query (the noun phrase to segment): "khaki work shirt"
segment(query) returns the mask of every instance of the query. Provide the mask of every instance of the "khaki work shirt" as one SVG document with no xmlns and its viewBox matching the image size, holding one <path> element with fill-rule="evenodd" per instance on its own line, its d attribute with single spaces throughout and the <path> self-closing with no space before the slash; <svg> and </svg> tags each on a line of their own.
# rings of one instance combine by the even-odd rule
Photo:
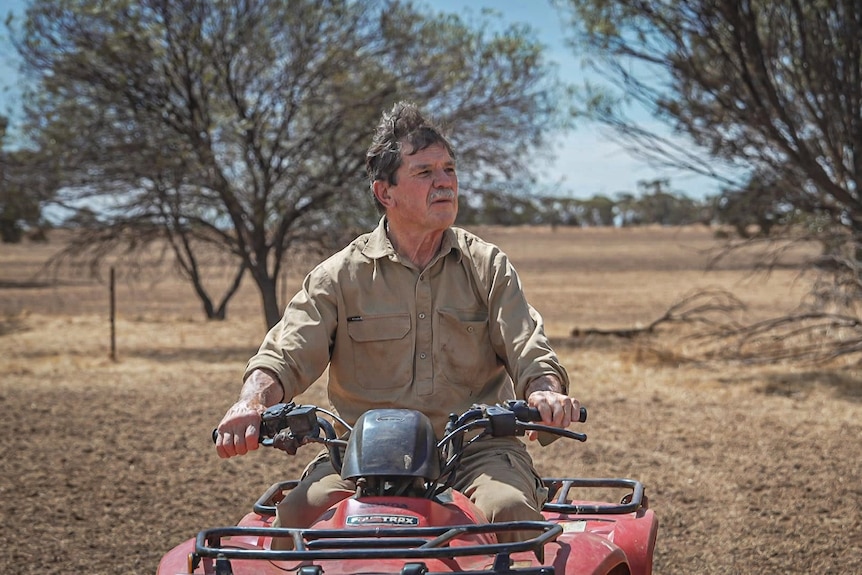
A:
<svg viewBox="0 0 862 575">
<path fill-rule="evenodd" d="M 275 371 L 289 400 L 304 391 L 328 369 L 328 395 L 333 407 L 351 424 L 367 409 L 386 407 L 412 408 L 428 415 L 438 434 L 442 433 L 450 413 L 461 413 L 475 403 L 494 404 L 508 399 L 523 398 L 527 383 L 545 374 L 555 374 L 568 390 L 568 376 L 544 334 L 542 317 L 526 301 L 518 275 L 505 254 L 496 246 L 460 228 L 451 228 L 444 233 L 440 252 L 422 271 L 396 253 L 387 236 L 384 216 L 375 230 L 363 235 L 313 269 L 287 307 L 282 319 L 268 332 L 257 354 L 247 363 L 246 376 L 257 367 Z"/>
</svg>

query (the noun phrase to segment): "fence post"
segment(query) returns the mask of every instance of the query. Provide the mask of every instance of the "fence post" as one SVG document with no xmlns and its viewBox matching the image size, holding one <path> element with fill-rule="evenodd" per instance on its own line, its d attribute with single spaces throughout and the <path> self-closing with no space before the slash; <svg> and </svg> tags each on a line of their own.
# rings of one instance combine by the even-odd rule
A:
<svg viewBox="0 0 862 575">
<path fill-rule="evenodd" d="M 110 350 L 110 359 L 117 362 L 116 344 L 115 319 L 116 312 L 115 293 L 115 270 L 113 266 L 110 269 Z"/>
</svg>

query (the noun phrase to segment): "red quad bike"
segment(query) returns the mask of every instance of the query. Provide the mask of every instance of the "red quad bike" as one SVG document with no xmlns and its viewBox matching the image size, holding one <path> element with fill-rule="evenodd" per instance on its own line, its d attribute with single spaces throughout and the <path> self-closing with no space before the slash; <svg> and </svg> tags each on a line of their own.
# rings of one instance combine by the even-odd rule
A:
<svg viewBox="0 0 862 575">
<path fill-rule="evenodd" d="M 584 434 L 542 425 L 538 411 L 519 400 L 500 405 L 476 405 L 460 416 L 451 415 L 444 438 L 438 442 L 428 418 L 419 412 L 401 409 L 374 409 L 363 414 L 352 428 L 334 414 L 314 405 L 279 404 L 268 409 L 262 416 L 261 443 L 293 454 L 300 445 L 315 443 L 326 445 L 336 470 L 356 483 L 356 494 L 335 504 L 307 529 L 273 528 L 276 505 L 299 481 L 278 482 L 269 488 L 237 526 L 206 529 L 163 556 L 157 575 L 196 574 L 229 575 L 268 574 L 325 575 L 433 575 L 440 574 L 485 575 L 500 574 L 523 575 L 646 575 L 651 573 L 658 522 L 646 499 L 642 483 L 629 479 L 544 478 L 551 496 L 542 511 L 543 520 L 490 523 L 468 498 L 452 488 L 463 448 L 487 437 L 524 436 L 526 430 L 536 430 L 579 441 L 587 440 Z M 625 492 L 620 504 L 574 499 L 570 493 L 591 488 Z M 511 543 L 498 543 L 497 533 L 514 530 L 535 533 L 529 540 Z M 291 550 L 272 549 L 273 537 L 288 538 L 294 542 Z M 324 414 L 352 431 L 345 442 Z M 586 411 L 581 409 L 581 422 L 586 420 Z"/>
</svg>

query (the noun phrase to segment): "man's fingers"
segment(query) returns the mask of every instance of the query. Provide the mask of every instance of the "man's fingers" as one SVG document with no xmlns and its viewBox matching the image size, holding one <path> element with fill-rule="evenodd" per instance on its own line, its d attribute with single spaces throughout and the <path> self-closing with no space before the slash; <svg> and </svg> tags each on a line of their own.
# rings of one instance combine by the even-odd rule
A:
<svg viewBox="0 0 862 575">
<path fill-rule="evenodd" d="M 577 401 L 567 397 L 564 407 L 565 414 L 564 415 L 564 423 L 563 427 L 568 427 L 574 422 L 578 420 L 578 416 L 579 406 Z"/>
<path fill-rule="evenodd" d="M 545 402 L 540 402 L 535 406 L 539 413 L 542 419 L 543 423 L 547 424 L 553 421 L 553 410 L 551 405 Z"/>
<path fill-rule="evenodd" d="M 580 405 L 578 401 L 562 394 L 550 393 L 543 395 L 535 406 L 539 411 L 545 424 L 552 425 L 556 427 L 565 428 L 569 427 L 572 423 L 579 420 L 579 413 Z"/>
<path fill-rule="evenodd" d="M 245 444 L 248 451 L 252 451 L 257 449 L 259 445 L 258 440 L 259 438 L 258 433 L 258 429 L 257 425 L 253 424 L 249 424 L 246 429 L 245 434 Z"/>
<path fill-rule="evenodd" d="M 258 431 L 260 427 L 260 415 L 257 411 L 243 407 L 234 406 L 228 412 L 217 427 L 216 449 L 220 458 L 227 458 L 239 455 L 244 455 L 250 451 L 258 449 Z"/>
<path fill-rule="evenodd" d="M 223 432 L 219 431 L 216 443 L 216 447 L 219 457 L 224 458 L 228 458 L 236 455 L 233 443 L 233 436 L 228 432 Z"/>
<path fill-rule="evenodd" d="M 546 410 L 539 409 L 543 416 L 543 422 L 554 427 L 567 427 L 570 422 L 566 420 L 570 418 L 568 411 L 566 402 L 556 401 L 550 401 L 544 405 Z"/>
</svg>

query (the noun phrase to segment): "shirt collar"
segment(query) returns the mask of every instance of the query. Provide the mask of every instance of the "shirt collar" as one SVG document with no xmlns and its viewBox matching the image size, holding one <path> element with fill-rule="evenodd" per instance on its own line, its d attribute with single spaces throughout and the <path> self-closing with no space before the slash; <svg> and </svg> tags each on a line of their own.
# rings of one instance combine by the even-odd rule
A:
<svg viewBox="0 0 862 575">
<path fill-rule="evenodd" d="M 362 250 L 363 254 L 372 259 L 377 259 L 387 257 L 395 256 L 396 252 L 388 238 L 386 231 L 386 218 L 384 214 L 381 218 L 377 226 L 368 236 L 364 249 Z M 444 231 L 439 258 L 454 251 L 458 259 L 461 259 L 461 250 L 455 233 L 451 227 Z"/>
<path fill-rule="evenodd" d="M 394 255 L 395 252 L 386 234 L 386 220 L 385 215 L 380 219 L 377 227 L 373 231 L 368 234 L 362 253 L 366 256 L 372 259 L 377 259 Z"/>
</svg>

